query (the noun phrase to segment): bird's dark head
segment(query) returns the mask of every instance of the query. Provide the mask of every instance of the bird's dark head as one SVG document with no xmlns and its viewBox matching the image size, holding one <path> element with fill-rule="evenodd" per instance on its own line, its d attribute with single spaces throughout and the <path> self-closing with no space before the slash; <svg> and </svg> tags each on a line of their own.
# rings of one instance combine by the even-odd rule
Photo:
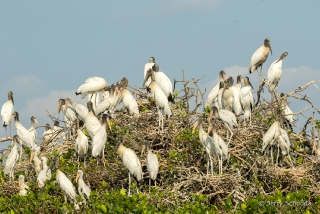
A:
<svg viewBox="0 0 320 214">
<path fill-rule="evenodd" d="M 93 103 L 90 101 L 87 102 L 87 107 L 89 112 L 92 111 L 93 111 Z"/>
<path fill-rule="evenodd" d="M 65 99 L 60 98 L 58 102 L 58 113 L 60 113 L 60 111 L 63 105 L 65 105 Z"/>
<path fill-rule="evenodd" d="M 212 106 L 210 112 L 208 119 L 208 123 L 210 123 L 212 119 L 217 118 L 218 118 L 218 113 L 219 111 L 217 107 L 216 106 Z"/>
<path fill-rule="evenodd" d="M 150 57 L 149 62 L 150 63 L 155 63 L 155 58 L 154 57 Z"/>
<path fill-rule="evenodd" d="M 221 82 L 222 81 L 226 80 L 226 75 L 225 71 L 221 70 L 219 74 L 219 78 Z"/>
<path fill-rule="evenodd" d="M 117 145 L 116 143 L 115 149 L 118 149 L 119 145 L 122 144 L 123 144 L 123 137 L 121 134 L 118 138 Z"/>
<path fill-rule="evenodd" d="M 252 87 L 251 83 L 249 79 L 249 77 L 245 77 L 243 81 L 244 81 L 244 85 L 247 86 L 251 86 L 252 90 L 253 89 L 253 85 Z"/>
<path fill-rule="evenodd" d="M 272 50 L 271 46 L 270 41 L 267 37 L 264 41 L 264 46 L 269 48 L 270 50 L 272 56 Z"/>
<path fill-rule="evenodd" d="M 241 77 L 243 76 L 239 75 L 237 77 L 237 83 L 241 83 L 243 78 Z"/>
</svg>

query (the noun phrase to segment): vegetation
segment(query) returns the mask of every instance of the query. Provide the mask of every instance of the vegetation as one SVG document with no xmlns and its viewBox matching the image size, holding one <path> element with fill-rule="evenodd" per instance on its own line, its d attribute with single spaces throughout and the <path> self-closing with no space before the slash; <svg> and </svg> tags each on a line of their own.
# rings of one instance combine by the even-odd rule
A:
<svg viewBox="0 0 320 214">
<path fill-rule="evenodd" d="M 20 161 L 16 164 L 14 172 L 14 182 L 10 184 L 8 177 L 4 176 L 2 165 L 0 176 L 0 213 L 7 213 L 125 213 L 305 213 L 317 213 L 320 208 L 319 183 L 319 173 L 318 162 L 314 157 L 312 151 L 314 137 L 306 134 L 309 123 L 314 136 L 315 130 L 319 131 L 320 121 L 315 119 L 314 114 L 308 121 L 301 133 L 295 133 L 288 129 L 288 133 L 292 144 L 290 152 L 294 167 L 292 168 L 286 157 L 281 157 L 278 166 L 271 162 L 270 154 L 261 155 L 260 151 L 263 136 L 273 122 L 275 118 L 273 113 L 278 104 L 264 101 L 259 102 L 253 112 L 252 127 L 239 119 L 239 127 L 233 129 L 234 135 L 229 146 L 229 159 L 223 163 L 223 175 L 218 175 L 218 161 L 214 160 L 215 176 L 207 175 L 207 156 L 196 132 L 192 135 L 192 123 L 199 117 L 205 120 L 208 116 L 208 110 L 197 114 L 197 109 L 189 111 L 189 102 L 191 97 L 195 97 L 197 108 L 202 95 L 196 84 L 198 80 L 183 81 L 184 87 L 184 96 L 178 97 L 182 93 L 175 92 L 176 104 L 170 104 L 174 115 L 169 119 L 164 120 L 165 133 L 159 134 L 156 108 L 152 99 L 145 94 L 136 90 L 136 94 L 141 116 L 137 117 L 131 117 L 121 110 L 115 112 L 115 116 L 112 120 L 112 131 L 107 128 L 108 136 L 105 149 L 106 164 L 105 168 L 101 162 L 97 166 L 97 162 L 89 153 L 85 167 L 82 161 L 78 168 L 84 171 L 84 181 L 89 184 L 92 191 L 89 202 L 80 206 L 80 210 L 75 211 L 73 203 L 65 203 L 62 192 L 55 179 L 55 171 L 43 190 L 39 189 L 36 183 L 36 176 L 33 164 L 29 162 L 29 151 L 25 150 Z M 127 196 L 128 182 L 128 174 L 116 152 L 115 146 L 120 135 L 126 136 L 125 145 L 135 151 L 143 165 L 143 183 L 131 183 L 132 196 Z M 60 168 L 73 183 L 77 187 L 75 180 L 78 165 L 74 150 L 74 140 L 77 136 L 73 136 L 73 140 L 66 141 L 53 147 L 43 147 L 40 156 L 46 156 L 51 162 L 54 155 L 60 159 Z M 145 161 L 146 155 L 140 153 L 145 140 L 150 141 L 152 149 L 158 156 L 160 168 L 156 186 L 149 186 L 149 179 Z M 20 174 L 25 176 L 27 184 L 30 188 L 27 196 L 23 197 L 18 195 L 19 190 L 17 181 Z M 226 128 L 219 120 L 214 123 L 219 135 L 226 139 L 227 135 Z M 3 164 L 9 151 L 3 149 L 1 159 Z M 305 87 L 298 87 L 301 89 L 290 95 L 301 92 Z M 80 203 L 83 199 L 77 195 L 77 199 Z M 204 124 L 205 131 L 209 124 Z"/>
</svg>

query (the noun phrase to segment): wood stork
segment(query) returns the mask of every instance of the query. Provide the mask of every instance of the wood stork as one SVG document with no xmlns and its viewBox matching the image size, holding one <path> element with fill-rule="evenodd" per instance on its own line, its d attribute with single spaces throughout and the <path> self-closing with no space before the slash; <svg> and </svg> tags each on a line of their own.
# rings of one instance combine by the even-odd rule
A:
<svg viewBox="0 0 320 214">
<path fill-rule="evenodd" d="M 129 115 L 134 116 L 138 116 L 140 115 L 138 106 L 137 102 L 133 96 L 126 88 L 128 84 L 128 80 L 124 77 L 122 80 L 117 83 L 121 91 L 121 99 L 123 103 L 123 105 L 127 110 L 129 114 Z"/>
<path fill-rule="evenodd" d="M 194 133 L 195 129 L 198 129 L 199 133 L 199 137 L 200 141 L 205 149 L 205 152 L 206 150 L 208 156 L 207 167 L 207 177 L 209 174 L 209 162 L 210 162 L 212 177 L 213 175 L 213 167 L 212 156 L 216 156 L 213 143 L 213 139 L 204 131 L 202 124 L 202 120 L 200 119 L 199 119 L 193 124 L 193 128 L 192 133 Z"/>
<path fill-rule="evenodd" d="M 40 173 L 41 169 L 41 161 L 38 156 L 40 153 L 40 147 L 38 146 L 34 147 L 33 147 L 31 151 L 30 159 L 30 163 L 33 160 L 36 173 L 37 176 Z"/>
<path fill-rule="evenodd" d="M 277 159 L 276 163 L 278 163 L 279 149 L 280 148 L 282 155 L 287 156 L 290 161 L 292 168 L 293 166 L 289 151 L 290 150 L 290 146 L 291 144 L 287 133 L 284 129 L 280 128 L 280 135 L 278 139 L 278 148 Z"/>
<path fill-rule="evenodd" d="M 205 107 L 211 107 L 212 104 L 216 102 L 217 102 L 218 93 L 220 88 L 220 82 L 222 82 L 226 80 L 226 75 L 225 71 L 221 70 L 223 71 L 220 71 L 219 76 L 219 81 L 215 87 L 211 90 L 206 101 Z"/>
<path fill-rule="evenodd" d="M 251 58 L 251 60 L 249 66 L 249 74 L 254 73 L 260 66 L 260 70 L 259 76 L 261 76 L 262 68 L 263 64 L 267 59 L 270 51 L 272 56 L 272 49 L 270 43 L 270 41 L 267 37 L 264 41 L 264 45 L 263 45 L 254 52 Z"/>
<path fill-rule="evenodd" d="M 313 149 L 315 150 L 315 154 L 319 162 L 320 162 L 320 142 L 319 138 L 315 138 L 314 141 L 313 146 L 314 148 Z"/>
<path fill-rule="evenodd" d="M 15 113 L 11 116 L 11 120 L 13 117 L 15 120 L 15 122 L 16 132 L 19 137 L 19 138 L 25 146 L 31 149 L 32 148 L 36 146 L 32 133 L 27 130 L 20 122 L 19 120 L 19 116 L 18 112 L 13 112 Z"/>
<path fill-rule="evenodd" d="M 151 180 L 155 180 L 154 181 L 156 187 L 156 180 L 159 170 L 159 163 L 158 158 L 156 154 L 152 153 L 152 151 L 150 147 L 150 143 L 146 141 L 145 143 L 145 147 L 147 150 L 147 156 L 146 163 L 149 176 L 149 186 L 151 186 Z"/>
<path fill-rule="evenodd" d="M 12 147 L 10 152 L 6 160 L 4 170 L 4 175 L 10 174 L 9 175 L 9 179 L 11 183 L 14 178 L 14 169 L 15 165 L 19 158 L 18 150 L 16 142 L 17 144 L 18 140 L 18 136 L 16 135 L 15 135 L 12 140 L 13 147 Z"/>
<path fill-rule="evenodd" d="M 78 184 L 78 191 L 79 195 L 81 195 L 84 200 L 85 203 L 87 198 L 88 201 L 89 199 L 91 190 L 90 190 L 89 186 L 87 186 L 83 179 L 83 172 L 82 170 L 78 170 L 77 172 L 76 181 Z"/>
<path fill-rule="evenodd" d="M 75 94 L 77 95 L 81 94 L 83 99 L 87 94 L 91 93 L 92 94 L 93 94 L 103 90 L 107 85 L 107 83 L 105 79 L 100 77 L 89 77 L 85 82 L 85 83 L 80 86 Z"/>
<path fill-rule="evenodd" d="M 159 71 L 159 66 L 155 63 L 155 59 L 154 57 L 150 57 L 149 61 L 150 62 L 145 64 L 144 73 L 144 86 L 148 88 L 152 80 L 150 79 L 152 70 L 155 72 L 155 80 L 160 88 L 162 89 L 168 100 L 169 101 L 173 103 L 174 103 L 174 100 L 172 94 L 172 83 L 171 81 L 163 72 Z"/>
<path fill-rule="evenodd" d="M 10 117 L 13 115 L 14 111 L 14 104 L 13 95 L 12 91 L 9 91 L 8 94 L 8 101 L 6 101 L 3 105 L 1 109 L 1 114 L 2 124 L 4 128 L 10 124 Z"/>
<path fill-rule="evenodd" d="M 152 79 L 152 81 L 148 87 L 148 91 L 152 94 L 157 107 L 159 119 L 159 132 L 160 130 L 160 125 L 163 132 L 163 115 L 166 115 L 167 119 L 168 117 L 169 119 L 172 114 L 168 101 L 168 100 L 165 94 L 161 88 L 159 86 L 155 80 L 155 76 L 154 73 L 155 73 L 152 69 L 151 81 Z"/>
<path fill-rule="evenodd" d="M 25 179 L 26 178 L 22 175 L 19 175 L 19 190 L 20 188 L 19 195 L 22 196 L 26 196 L 27 194 L 27 189 L 29 189 L 29 186 L 26 185 L 24 181 Z"/>
<path fill-rule="evenodd" d="M 237 83 L 234 85 L 230 87 L 233 92 L 233 100 L 232 109 L 236 116 L 242 113 L 242 109 L 240 100 L 240 96 L 241 84 L 243 81 L 243 79 L 241 75 L 238 75 L 237 78 Z"/>
<path fill-rule="evenodd" d="M 41 188 L 43 188 L 45 185 L 46 180 L 50 180 L 51 178 L 51 169 L 48 167 L 47 162 L 47 158 L 43 156 L 43 157 L 40 158 L 41 160 L 42 169 L 38 175 L 37 178 L 38 187 Z"/>
<path fill-rule="evenodd" d="M 74 205 L 76 209 L 79 209 L 79 206 L 76 200 L 76 196 L 77 196 L 75 187 L 74 187 L 72 183 L 67 177 L 59 168 L 59 158 L 55 157 L 50 164 L 49 169 L 50 169 L 53 164 L 55 165 L 56 173 L 56 180 L 59 186 L 63 191 L 64 193 L 64 198 L 66 203 L 67 201 L 67 195 L 74 203 Z M 91 102 L 90 100 L 89 102 Z"/>
<path fill-rule="evenodd" d="M 228 137 L 228 131 L 227 134 L 227 140 L 228 142 L 227 145 L 228 146 L 232 138 L 233 134 L 232 130 L 231 130 L 230 126 L 232 127 L 236 127 L 238 126 L 237 122 L 236 117 L 233 113 L 227 110 L 217 110 L 219 109 L 215 106 L 211 107 L 211 110 L 208 119 L 209 124 L 213 116 L 214 117 L 223 121 L 223 122 L 228 129 L 230 131 L 231 135 L 228 141 Z M 209 132 L 208 133 L 209 135 Z"/>
<path fill-rule="evenodd" d="M 114 110 L 118 104 L 120 99 L 121 93 L 117 85 L 113 84 L 112 83 L 111 87 L 108 87 L 109 92 L 109 97 L 99 104 L 94 110 L 95 114 L 98 115 L 101 113 L 106 111 L 107 110 Z"/>
<path fill-rule="evenodd" d="M 281 105 L 282 110 L 283 108 L 285 118 L 286 118 L 288 125 L 289 123 L 289 127 L 292 131 L 293 127 L 292 126 L 296 120 L 295 116 L 294 115 L 292 110 L 290 109 L 289 104 L 287 100 L 288 99 L 284 99 Z M 280 96 L 281 97 L 285 96 L 285 94 L 283 93 L 281 93 Z"/>
<path fill-rule="evenodd" d="M 129 173 L 129 187 L 128 194 L 130 197 L 130 189 L 131 181 L 130 172 L 135 177 L 138 182 L 140 182 L 142 179 L 142 169 L 140 161 L 137 156 L 131 149 L 124 146 L 123 143 L 123 138 L 121 135 L 118 140 L 118 142 L 116 146 L 118 154 L 123 161 L 124 166 L 128 169 Z"/>
<path fill-rule="evenodd" d="M 32 116 L 31 119 L 31 126 L 28 130 L 31 134 L 34 140 L 34 143 L 36 143 L 37 135 L 36 128 L 35 130 L 34 123 L 38 124 L 36 125 L 39 126 L 38 122 L 36 118 L 37 117 Z"/>
<path fill-rule="evenodd" d="M 95 93 L 91 94 L 88 94 L 88 98 L 87 101 L 91 101 L 93 104 L 93 108 L 95 108 L 99 105 L 100 101 L 100 97 L 99 93 Z"/>
<path fill-rule="evenodd" d="M 250 127 L 251 125 L 251 113 L 253 110 L 254 105 L 253 96 L 251 90 L 253 88 L 248 77 L 245 77 L 243 80 L 244 87 L 241 88 L 240 93 L 240 100 L 242 108 L 244 111 L 244 120 L 249 120 L 250 122 Z"/>
<path fill-rule="evenodd" d="M 67 104 L 65 99 L 60 98 L 58 104 L 58 115 L 62 109 L 64 116 L 64 120 L 66 127 L 71 128 L 72 133 L 74 133 L 77 131 L 73 128 L 72 128 L 77 118 L 75 109 L 72 108 L 72 106 Z M 68 139 L 70 139 L 70 137 L 72 136 L 68 135 Z"/>
<path fill-rule="evenodd" d="M 69 102 L 71 106 L 80 117 L 84 120 L 86 119 L 88 112 L 88 110 L 84 105 L 75 103 L 71 100 L 72 99 L 68 97 L 68 98 L 65 99 L 65 103 L 67 107 L 68 106 Z"/>
<path fill-rule="evenodd" d="M 208 128 L 208 132 L 209 134 L 211 130 L 213 134 L 212 137 L 212 139 L 215 153 L 214 153 L 219 162 L 219 174 L 222 174 L 222 166 L 223 160 L 227 160 L 228 156 L 228 146 L 218 133 L 216 131 L 214 124 L 211 122 Z"/>
<path fill-rule="evenodd" d="M 271 154 L 272 164 L 273 162 L 273 155 L 272 150 L 273 152 L 273 146 L 277 144 L 276 143 L 278 140 L 281 134 L 280 127 L 280 122 L 277 120 L 275 120 L 273 124 L 270 127 L 268 131 L 267 131 L 263 137 L 263 142 L 261 152 L 264 153 L 267 148 L 270 147 L 271 147 Z"/>
<path fill-rule="evenodd" d="M 102 153 L 102 157 L 105 161 L 104 155 L 104 152 L 105 146 L 107 139 L 106 124 L 107 122 L 110 129 L 111 131 L 111 127 L 109 121 L 109 120 L 106 114 L 103 114 L 102 117 L 102 123 L 99 129 L 98 129 L 93 137 L 92 142 L 92 156 L 96 158 Z M 103 161 L 104 165 L 106 164 Z M 98 162 L 97 163 L 98 165 Z"/>
<path fill-rule="evenodd" d="M 280 58 L 273 62 L 270 67 L 268 71 L 267 78 L 267 79 L 269 83 L 269 91 L 272 95 L 272 99 L 274 97 L 274 93 L 278 92 L 277 91 L 277 87 L 281 77 L 282 73 L 282 62 L 283 58 L 287 56 L 288 54 L 288 52 L 284 52 L 280 57 Z"/>
<path fill-rule="evenodd" d="M 85 124 L 86 130 L 92 140 L 94 136 L 97 131 L 101 126 L 101 125 L 95 114 L 93 110 L 93 105 L 91 101 L 88 101 L 87 104 L 88 111 L 88 115 L 86 119 L 85 120 Z"/>
<path fill-rule="evenodd" d="M 225 81 L 220 81 L 217 100 L 215 103 L 215 105 L 216 107 L 217 105 L 218 109 L 223 109 L 222 99 L 224 89 L 227 84 L 227 80 Z"/>
<path fill-rule="evenodd" d="M 222 108 L 228 110 L 228 111 L 232 111 L 232 108 L 234 99 L 234 95 L 232 85 L 233 87 L 233 81 L 234 81 L 232 77 L 229 77 L 225 83 L 224 86 L 224 90 L 223 90 L 221 99 L 222 104 Z"/>
<path fill-rule="evenodd" d="M 79 129 L 77 129 L 77 136 L 75 144 L 75 149 L 77 157 L 78 162 L 79 164 L 80 160 L 84 160 L 84 167 L 85 165 L 85 160 L 88 150 L 89 147 L 88 140 L 87 136 Z M 79 165 L 78 166 L 79 168 Z"/>
</svg>

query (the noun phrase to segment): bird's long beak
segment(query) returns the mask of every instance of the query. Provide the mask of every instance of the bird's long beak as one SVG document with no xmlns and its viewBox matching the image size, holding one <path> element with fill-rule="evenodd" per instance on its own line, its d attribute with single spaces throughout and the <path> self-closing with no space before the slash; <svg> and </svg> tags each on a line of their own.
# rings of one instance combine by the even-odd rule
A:
<svg viewBox="0 0 320 214">
<path fill-rule="evenodd" d="M 210 124 L 208 128 L 208 130 L 207 134 L 209 134 L 210 133 L 212 129 L 212 125 Z"/>
<path fill-rule="evenodd" d="M 38 119 L 34 119 L 34 121 L 37 125 L 38 127 L 39 125 L 39 124 L 37 120 Z"/>
<path fill-rule="evenodd" d="M 151 70 L 150 67 L 147 71 L 143 84 L 144 87 L 145 83 L 151 75 L 150 74 Z"/>
<path fill-rule="evenodd" d="M 46 173 L 47 173 L 50 168 L 54 165 L 54 167 L 57 159 L 57 157 L 54 157 L 49 166 Z"/>
<path fill-rule="evenodd" d="M 18 182 L 19 187 L 21 187 L 22 183 L 22 180 L 20 178 Z"/>
<path fill-rule="evenodd" d="M 34 157 L 34 152 L 32 150 L 30 157 L 30 163 L 33 159 Z"/>
<path fill-rule="evenodd" d="M 192 133 L 193 134 L 195 130 L 198 125 L 198 123 L 200 122 L 196 121 L 193 126 Z"/>
<path fill-rule="evenodd" d="M 108 117 L 106 118 L 108 126 L 109 128 L 111 132 L 112 130 L 109 118 Z"/>
<path fill-rule="evenodd" d="M 76 178 L 76 183 L 78 183 L 78 178 L 79 180 L 80 175 L 78 172 Z"/>
<path fill-rule="evenodd" d="M 58 111 L 57 109 L 58 113 L 60 113 L 61 107 L 61 102 L 59 102 L 58 105 Z"/>
<path fill-rule="evenodd" d="M 270 48 L 271 55 L 272 55 L 272 51 L 271 44 L 269 42 Z"/>
<path fill-rule="evenodd" d="M 141 154 L 144 154 L 146 149 L 146 146 L 144 144 L 142 147 Z"/>
<path fill-rule="evenodd" d="M 213 115 L 213 111 L 211 109 L 210 112 L 208 119 L 208 123 L 210 123 L 210 121 Z"/>
</svg>

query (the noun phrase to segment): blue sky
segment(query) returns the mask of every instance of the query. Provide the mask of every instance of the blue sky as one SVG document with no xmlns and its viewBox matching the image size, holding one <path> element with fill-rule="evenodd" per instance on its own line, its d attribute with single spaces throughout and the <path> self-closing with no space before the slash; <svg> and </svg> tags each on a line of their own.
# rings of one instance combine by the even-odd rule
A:
<svg viewBox="0 0 320 214">
<path fill-rule="evenodd" d="M 143 1 L 0 1 L 0 70 L 1 74 L 0 97 L 1 106 L 7 99 L 7 93 L 10 89 L 14 94 L 15 108 L 20 114 L 20 119 L 23 125 L 30 127 L 29 118 L 33 115 L 37 117 L 41 126 L 50 121 L 46 116 L 46 109 L 55 114 L 59 97 L 69 97 L 84 104 L 85 100 L 75 97 L 74 92 L 89 76 L 103 76 L 110 84 L 126 76 L 130 84 L 141 87 L 143 80 L 143 69 L 150 56 L 154 56 L 162 71 L 166 73 L 172 81 L 181 78 L 181 69 L 184 68 L 187 79 L 200 77 L 207 73 L 206 77 L 200 82 L 201 88 L 206 87 L 208 92 L 216 84 L 219 71 L 223 69 L 235 78 L 239 74 L 249 77 L 256 90 L 259 80 L 257 74 L 249 75 L 247 67 L 254 51 L 262 45 L 265 38 L 270 39 L 273 52 L 264 65 L 262 75 L 266 76 L 270 64 L 286 51 L 290 54 L 283 60 L 283 75 L 279 84 L 279 92 L 287 93 L 312 80 L 319 79 L 320 65 L 317 49 L 320 45 L 320 32 L 317 26 L 320 19 L 318 10 L 320 1 L 274 1 L 268 0 L 256 1 L 185 0 Z M 319 91 L 313 87 L 306 91 L 316 105 L 320 108 Z M 308 103 L 292 100 L 290 106 L 294 112 L 302 110 Z M 1 127 L 0 136 L 5 136 L 5 131 Z M 305 118 L 301 117 L 298 122 L 303 124 Z M 42 135 L 43 129 L 38 129 L 38 135 Z"/>
</svg>

